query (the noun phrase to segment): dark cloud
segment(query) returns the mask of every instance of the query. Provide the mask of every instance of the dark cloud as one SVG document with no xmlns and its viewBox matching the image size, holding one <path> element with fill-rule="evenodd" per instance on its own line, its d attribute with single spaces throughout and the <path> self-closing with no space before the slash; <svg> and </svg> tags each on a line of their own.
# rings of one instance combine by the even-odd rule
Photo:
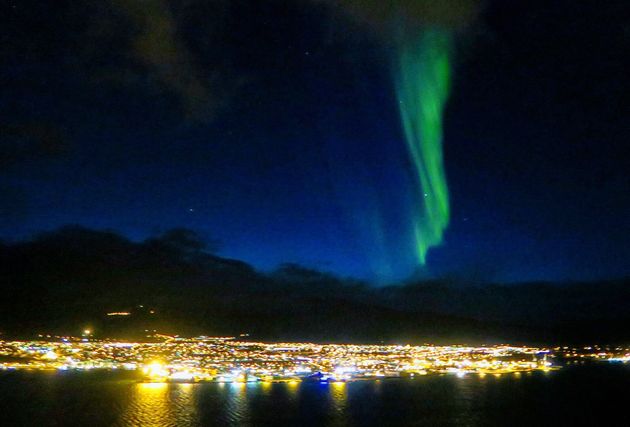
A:
<svg viewBox="0 0 630 427">
<path fill-rule="evenodd" d="M 161 0 L 139 1 L 109 0 L 101 2 L 82 1 L 42 4 L 33 0 L 25 0 L 14 7 L 0 10 L 0 26 L 4 29 L 0 36 L 0 61 L 11 71 L 0 78 L 25 81 L 24 70 L 49 68 L 48 80 L 61 81 L 64 77 L 77 83 L 88 82 L 94 88 L 105 91 L 120 87 L 146 93 L 175 101 L 187 117 L 204 121 L 212 119 L 227 103 L 231 95 L 233 75 L 223 59 L 229 54 L 221 40 L 225 33 L 227 10 L 231 2 L 224 0 L 195 0 L 175 1 Z M 23 85 L 25 91 L 46 93 L 50 90 L 40 82 L 28 80 Z"/>
<path fill-rule="evenodd" d="M 476 17 L 479 10 L 479 0 L 392 0 L 387 1 L 381 0 L 314 0 L 329 3 L 349 13 L 354 17 L 378 30 L 388 36 L 395 36 L 401 28 L 412 29 L 427 26 L 439 26 L 452 29 L 460 29 L 471 23 Z"/>
<path fill-rule="evenodd" d="M 111 7 L 126 18 L 133 28 L 128 41 L 128 54 L 144 68 L 149 78 L 174 94 L 179 98 L 187 115 L 199 118 L 207 118 L 213 115 L 222 101 L 212 89 L 217 77 L 200 69 L 181 34 L 182 18 L 183 14 L 176 14 L 170 2 L 159 0 L 144 2 L 133 2 L 122 0 L 111 0 Z M 191 2 L 184 2 L 179 6 L 191 6 Z M 215 23 L 209 20 L 209 26 Z"/>
<path fill-rule="evenodd" d="M 223 0 L 214 0 L 205 3 L 193 0 L 177 2 L 162 0 L 140 2 L 119 0 L 109 0 L 108 2 L 94 5 L 85 36 L 89 42 L 82 45 L 83 59 L 90 71 L 91 78 L 97 82 L 107 81 L 125 85 L 145 86 L 154 90 L 168 94 L 176 99 L 186 117 L 203 121 L 211 120 L 225 105 L 229 96 L 229 73 L 216 57 L 192 47 L 197 44 L 195 38 L 206 38 L 211 41 L 220 32 L 223 25 L 222 17 L 227 3 Z M 204 29 L 191 37 L 188 21 L 197 14 L 205 16 Z"/>
</svg>

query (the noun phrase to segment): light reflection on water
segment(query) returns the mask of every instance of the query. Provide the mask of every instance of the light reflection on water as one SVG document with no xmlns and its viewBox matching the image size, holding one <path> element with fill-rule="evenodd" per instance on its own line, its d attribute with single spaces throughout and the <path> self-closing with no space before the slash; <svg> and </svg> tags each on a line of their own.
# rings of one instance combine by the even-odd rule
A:
<svg viewBox="0 0 630 427">
<path fill-rule="evenodd" d="M 274 383 L 267 382 L 251 383 L 188 384 L 146 383 L 132 384 L 128 400 L 117 425 L 157 427 L 215 425 L 249 425 L 268 424 L 269 420 L 278 419 L 278 425 L 295 417 L 299 418 L 305 408 L 324 414 L 317 423 L 334 426 L 351 425 L 351 406 L 359 407 L 372 404 L 362 397 L 366 393 L 374 397 L 384 394 L 383 381 L 369 381 L 353 383 L 335 382 L 329 384 L 303 383 L 296 382 Z M 454 420 L 458 420 L 458 425 L 477 425 L 478 418 L 472 403 L 476 396 L 483 392 L 484 382 L 470 378 L 450 378 L 434 379 L 445 392 L 442 403 L 449 406 Z M 421 391 L 413 393 L 417 396 L 422 396 L 433 387 L 429 382 L 424 387 L 420 381 L 414 381 Z M 385 393 L 391 393 L 392 386 L 396 387 L 396 381 L 385 381 Z M 405 404 L 423 407 L 431 400 L 416 402 L 412 399 Z M 349 388 L 356 395 L 353 401 L 349 401 Z M 402 414 L 410 409 L 402 406 Z M 387 406 L 380 409 L 387 413 Z M 206 412 L 201 418 L 199 412 Z"/>
<path fill-rule="evenodd" d="M 240 423 L 247 424 L 249 423 L 249 413 L 247 397 L 248 385 L 244 383 L 232 383 L 226 386 L 228 397 L 226 404 L 226 410 L 227 420 L 232 424 Z"/>
<path fill-rule="evenodd" d="M 150 427 L 240 425 L 263 426 L 333 426 L 356 425 L 379 426 L 435 425 L 444 426 L 472 426 L 535 425 L 542 415 L 551 425 L 567 425 L 569 421 L 587 421 L 603 414 L 628 417 L 620 401 L 626 394 L 630 368 L 607 365 L 561 371 L 548 374 L 495 375 L 433 376 L 404 380 L 389 379 L 325 384 L 305 382 L 301 383 L 195 384 L 173 384 L 141 383 L 107 374 L 52 374 L 48 375 L 21 373 L 0 375 L 0 425 L 75 426 L 145 426 Z"/>
<path fill-rule="evenodd" d="M 156 427 L 190 425 L 198 425 L 197 408 L 194 397 L 194 389 L 196 385 L 188 384 L 145 383 L 132 384 L 129 401 L 120 418 L 120 426 L 139 426 Z"/>
<path fill-rule="evenodd" d="M 348 393 L 348 385 L 344 382 L 334 382 L 329 385 L 329 393 L 332 404 L 332 419 L 331 425 L 346 425 L 348 422 L 347 415 Z"/>
<path fill-rule="evenodd" d="M 212 425 L 257 425 L 260 420 L 251 418 L 252 407 L 259 412 L 270 406 L 276 409 L 281 406 L 281 411 L 274 414 L 281 420 L 298 416 L 300 407 L 309 406 L 313 397 L 312 392 L 322 398 L 321 407 L 327 413 L 326 424 L 333 425 L 347 425 L 348 385 L 343 382 L 327 384 L 307 384 L 311 389 L 310 395 L 302 395 L 301 390 L 305 385 L 297 381 L 282 383 L 263 382 L 259 383 L 179 384 L 157 383 L 143 383 L 131 384 L 128 400 L 119 419 L 118 426 L 135 426 L 158 427 Z M 203 420 L 199 415 L 200 404 L 207 413 Z M 261 418 L 274 417 L 273 410 Z M 197 399 L 198 392 L 202 394 L 202 400 Z"/>
</svg>

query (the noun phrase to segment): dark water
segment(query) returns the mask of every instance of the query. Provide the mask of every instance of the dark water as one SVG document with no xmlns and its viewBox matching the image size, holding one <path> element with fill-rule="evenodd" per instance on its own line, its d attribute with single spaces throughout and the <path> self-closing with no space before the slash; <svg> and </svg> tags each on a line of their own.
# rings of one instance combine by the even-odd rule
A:
<svg viewBox="0 0 630 427">
<path fill-rule="evenodd" d="M 346 425 L 391 426 L 405 425 L 430 426 L 598 426 L 605 425 L 630 426 L 630 365 L 601 364 L 566 368 L 558 372 L 479 377 L 429 376 L 406 380 L 395 379 L 324 385 L 313 383 L 289 384 L 141 384 L 117 374 L 105 373 L 0 373 L 0 425 L 51 426 L 162 426 L 237 425 L 303 426 Z"/>
</svg>

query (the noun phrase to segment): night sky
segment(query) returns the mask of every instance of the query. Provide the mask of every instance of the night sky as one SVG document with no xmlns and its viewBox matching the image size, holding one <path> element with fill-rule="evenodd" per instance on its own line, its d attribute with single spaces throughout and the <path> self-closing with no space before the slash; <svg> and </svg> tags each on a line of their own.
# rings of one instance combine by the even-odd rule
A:
<svg viewBox="0 0 630 427">
<path fill-rule="evenodd" d="M 630 37 L 627 1 L 487 1 L 480 5 L 477 17 L 457 31 L 452 87 L 444 118 L 444 163 L 450 191 L 451 217 L 442 245 L 429 251 L 425 267 L 418 267 L 409 224 L 413 169 L 404 142 L 391 74 L 392 43 L 386 32 L 367 18 L 324 1 L 272 0 L 105 1 L 1 1 L 0 12 L 0 237 L 10 242 L 67 224 L 115 230 L 136 241 L 175 227 L 187 227 L 220 244 L 219 255 L 243 260 L 265 271 L 286 261 L 379 283 L 410 277 L 457 277 L 485 281 L 590 280 L 630 275 L 630 160 L 625 151 L 630 139 L 628 81 Z"/>
</svg>

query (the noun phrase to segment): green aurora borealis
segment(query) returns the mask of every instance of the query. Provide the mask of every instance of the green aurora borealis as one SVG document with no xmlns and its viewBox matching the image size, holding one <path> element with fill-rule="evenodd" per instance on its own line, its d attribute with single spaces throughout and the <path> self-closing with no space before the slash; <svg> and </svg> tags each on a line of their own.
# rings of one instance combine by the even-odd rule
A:
<svg viewBox="0 0 630 427">
<path fill-rule="evenodd" d="M 450 74 L 451 37 L 448 32 L 436 29 L 426 29 L 414 37 L 403 37 L 399 43 L 397 54 L 397 60 L 394 65 L 394 76 L 405 140 L 415 170 L 418 187 L 418 206 L 414 208 L 412 223 L 417 256 L 421 265 L 426 264 L 426 255 L 430 248 L 441 244 L 450 216 L 448 188 L 444 168 L 442 145 L 443 133 L 443 111 L 449 94 Z"/>
</svg>

